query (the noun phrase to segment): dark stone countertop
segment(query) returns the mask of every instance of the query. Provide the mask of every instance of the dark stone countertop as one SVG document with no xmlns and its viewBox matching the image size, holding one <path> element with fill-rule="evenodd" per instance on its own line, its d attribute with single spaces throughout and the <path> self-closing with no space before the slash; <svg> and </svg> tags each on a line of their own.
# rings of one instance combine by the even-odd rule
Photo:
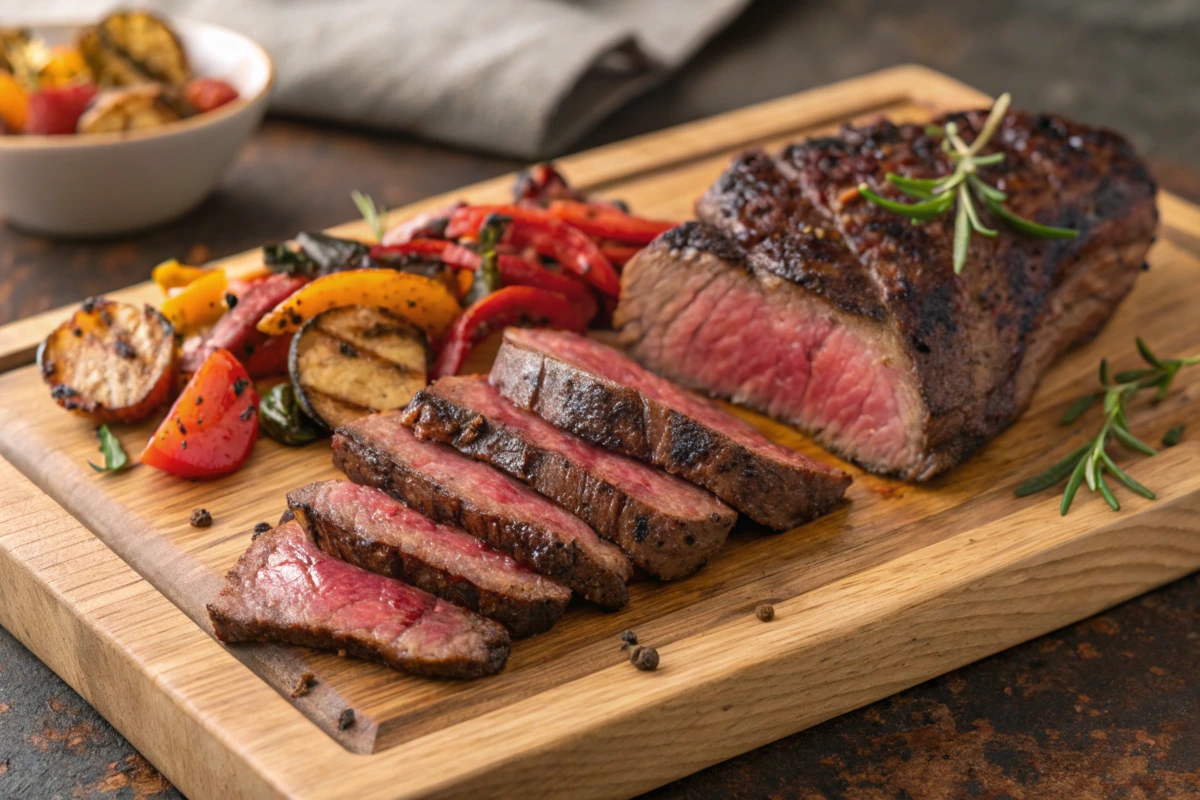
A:
<svg viewBox="0 0 1200 800">
<path fill-rule="evenodd" d="M 1160 798 L 1200 794 L 1200 580 L 1195 575 L 1086 621 L 1028 643 L 651 792 L 653 798 L 985 797 Z M 1122 130 L 1150 159 L 1164 187 L 1200 201 L 1200 3 L 1196 0 L 1089 0 L 1022 0 L 993 4 L 928 1 L 757 2 L 680 75 L 617 113 L 582 143 L 595 145 L 904 62 L 922 62 L 993 93 L 1012 91 L 1018 105 L 1049 109 Z M 355 215 L 347 194 L 357 187 L 392 207 L 506 171 L 516 164 L 407 139 L 274 119 L 254 138 L 215 195 L 187 218 L 141 236 L 106 242 L 52 243 L 9 230 L 0 230 L 0 324 L 143 279 L 157 260 L 187 254 L 192 262 L 228 255 L 301 230 L 329 226 Z M 0 629 L 0 798 L 167 799 L 180 795 L 97 714 L 8 634 Z"/>
</svg>

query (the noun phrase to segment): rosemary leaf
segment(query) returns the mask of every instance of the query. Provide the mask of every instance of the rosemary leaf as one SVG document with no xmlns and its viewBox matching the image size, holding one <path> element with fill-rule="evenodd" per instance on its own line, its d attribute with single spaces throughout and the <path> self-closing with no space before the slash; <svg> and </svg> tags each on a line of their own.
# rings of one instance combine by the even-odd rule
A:
<svg viewBox="0 0 1200 800">
<path fill-rule="evenodd" d="M 859 191 L 862 196 L 873 203 L 895 213 L 912 218 L 926 218 L 945 212 L 953 203 L 953 195 L 936 196 L 932 199 L 921 203 L 909 204 L 899 202 L 885 198 L 875 193 L 864 183 L 859 186 Z"/>
<path fill-rule="evenodd" d="M 1100 493 L 1114 511 L 1120 511 L 1120 505 L 1105 481 L 1102 472 L 1098 476 L 1098 487 Z"/>
<path fill-rule="evenodd" d="M 377 241 L 382 241 L 385 232 L 386 208 L 382 206 L 377 206 L 369 196 L 355 190 L 350 194 L 361 215 L 372 231 Z"/>
<path fill-rule="evenodd" d="M 1185 429 L 1185 425 L 1181 424 L 1172 427 L 1163 435 L 1161 442 L 1164 447 L 1173 447 L 1181 442 Z"/>
<path fill-rule="evenodd" d="M 1157 451 L 1137 438 L 1125 428 L 1114 424 L 1112 430 L 1117 439 L 1123 444 L 1133 450 L 1149 456 L 1156 455 Z"/>
<path fill-rule="evenodd" d="M 1161 368 L 1162 364 L 1156 356 L 1141 337 L 1136 337 L 1135 342 L 1138 350 L 1143 359 L 1153 367 L 1157 367 Z"/>
<path fill-rule="evenodd" d="M 1067 409 L 1060 420 L 1060 425 L 1070 425 L 1082 416 L 1094 403 L 1099 396 L 1096 392 L 1082 396 L 1075 401 Z"/>
<path fill-rule="evenodd" d="M 967 259 L 971 227 L 966 205 L 960 201 L 958 205 L 956 216 L 953 246 L 953 268 L 956 275 L 961 273 Z"/>
<path fill-rule="evenodd" d="M 1116 373 L 1114 380 L 1118 383 L 1132 383 L 1155 371 L 1151 369 L 1135 369 L 1133 370 L 1126 370 Z"/>
<path fill-rule="evenodd" d="M 1134 479 L 1125 471 L 1118 466 L 1105 451 L 1101 451 L 1101 457 L 1111 472 L 1123 483 L 1133 491 L 1149 499 L 1156 499 L 1155 493 Z"/>
<path fill-rule="evenodd" d="M 1024 218 L 1010 211 L 997 201 L 988 198 L 986 203 L 990 211 L 995 214 L 1013 228 L 1025 234 L 1036 238 L 1051 239 L 1077 238 L 1080 233 L 1076 230 L 1043 225 Z"/>
<path fill-rule="evenodd" d="M 967 214 L 973 229 L 982 235 L 995 238 L 998 234 L 997 231 L 983 225 L 978 216 L 970 195 L 967 185 L 965 183 L 960 185 L 959 190 L 959 204 L 966 208 Z"/>
<path fill-rule="evenodd" d="M 1022 497 L 1034 494 L 1057 484 L 1069 476 L 1079 461 L 1090 448 L 1090 444 L 1085 444 L 1070 453 L 1061 460 L 1046 470 L 1022 483 L 1015 491 L 1016 496 Z"/>
<path fill-rule="evenodd" d="M 980 166 L 996 165 L 1002 163 L 1005 159 L 1005 154 L 1001 152 L 996 153 L 985 156 L 978 156 L 973 159 L 975 165 Z"/>
<path fill-rule="evenodd" d="M 969 185 L 974 189 L 981 200 L 992 200 L 1002 202 L 1007 199 L 1007 194 L 987 184 L 975 175 L 970 175 L 967 179 Z"/>
<path fill-rule="evenodd" d="M 1068 512 L 1079 487 L 1082 482 L 1084 473 L 1085 466 L 1088 460 L 1086 454 L 1077 464 L 1071 474 L 1060 505 L 1060 515 L 1065 516 Z"/>
</svg>

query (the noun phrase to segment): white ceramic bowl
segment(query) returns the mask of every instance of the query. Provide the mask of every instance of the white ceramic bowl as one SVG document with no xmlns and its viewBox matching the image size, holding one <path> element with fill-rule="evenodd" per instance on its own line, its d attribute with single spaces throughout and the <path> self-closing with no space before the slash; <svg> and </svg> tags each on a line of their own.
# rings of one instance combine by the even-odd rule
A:
<svg viewBox="0 0 1200 800">
<path fill-rule="evenodd" d="M 0 217 L 19 228 L 43 234 L 77 237 L 120 234 L 164 223 L 193 209 L 210 193 L 242 143 L 251 135 L 263 117 L 274 75 L 272 60 L 259 45 L 238 33 L 210 24 L 174 19 L 170 23 L 180 37 L 196 76 L 222 78 L 238 89 L 239 99 L 212 111 L 152 129 L 131 132 L 53 136 L 33 135 L 0 136 Z M 72 42 L 81 25 L 75 24 L 30 25 L 33 35 L 51 45 Z"/>
</svg>

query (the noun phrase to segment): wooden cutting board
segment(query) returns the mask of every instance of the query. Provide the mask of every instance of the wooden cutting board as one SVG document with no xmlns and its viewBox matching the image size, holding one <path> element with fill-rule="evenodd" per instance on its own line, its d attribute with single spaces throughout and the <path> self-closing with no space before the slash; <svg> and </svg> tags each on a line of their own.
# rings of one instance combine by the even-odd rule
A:
<svg viewBox="0 0 1200 800">
<path fill-rule="evenodd" d="M 1067 518 L 1059 518 L 1055 493 L 1018 500 L 1013 486 L 1082 440 L 1084 423 L 1065 428 L 1056 423 L 1067 403 L 1093 385 L 1096 363 L 1105 354 L 1120 368 L 1135 364 L 1134 335 L 1143 335 L 1163 356 L 1200 352 L 1200 334 L 1188 309 L 1200 271 L 1200 210 L 1164 194 L 1162 235 L 1150 256 L 1150 269 L 1099 338 L 1067 356 L 1047 375 L 1026 416 L 962 467 L 929 484 L 911 487 L 854 470 L 848 504 L 819 521 L 778 536 L 741 524 L 716 561 L 685 582 L 634 584 L 628 608 L 614 614 L 575 604 L 554 631 L 516 644 L 507 669 L 497 677 L 466 683 L 417 680 L 365 662 L 274 645 L 223 647 L 211 639 L 204 606 L 247 543 L 253 523 L 278 518 L 288 489 L 335 474 L 326 443 L 291 450 L 264 440 L 239 474 L 210 483 L 184 482 L 142 466 L 114 475 L 97 475 L 85 464 L 97 447 L 89 424 L 56 408 L 30 361 L 35 343 L 68 312 L 60 310 L 0 329 L 0 539 L 0 621 L 105 715 L 182 790 L 193 798 L 283 795 L 298 798 L 474 796 L 620 797 L 638 793 L 1086 616 L 1200 567 L 1200 445 L 1189 441 L 1131 465 L 1132 474 L 1161 493 L 1154 503 L 1123 494 L 1120 514 L 1085 493 Z M 567 178 L 584 189 L 627 200 L 639 214 L 680 220 L 737 149 L 755 145 L 771 147 L 885 112 L 895 120 L 923 120 L 940 110 L 986 104 L 986 96 L 922 67 L 901 67 L 562 159 Z M 1138 405 L 1130 422 L 1150 441 L 1178 422 L 1200 432 L 1200 371 L 1184 372 L 1166 403 Z M 507 197 L 511 175 L 394 212 L 396 219 L 454 198 L 493 202 Z M 637 672 L 621 652 L 619 634 L 628 628 L 659 649 L 662 666 L 654 673 Z M 795 431 L 740 411 L 775 440 L 831 461 Z M 136 454 L 155 426 L 153 421 L 116 430 L 129 452 Z M 144 283 L 112 296 L 158 302 L 158 289 Z M 188 526 L 189 511 L 203 505 L 216 519 L 207 530 Z M 306 671 L 317 679 L 310 692 L 293 699 L 289 691 Z M 753 612 L 760 602 L 774 603 L 776 620 L 760 623 Z M 257 263 L 252 252 L 225 262 L 234 271 Z M 336 722 L 348 707 L 356 722 L 342 731 Z M 360 222 L 335 230 L 365 235 Z"/>
</svg>

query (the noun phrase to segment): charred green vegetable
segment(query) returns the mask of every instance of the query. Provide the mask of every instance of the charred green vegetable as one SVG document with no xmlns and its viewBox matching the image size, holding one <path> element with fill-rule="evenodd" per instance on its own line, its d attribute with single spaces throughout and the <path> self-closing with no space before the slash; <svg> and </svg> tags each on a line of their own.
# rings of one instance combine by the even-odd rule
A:
<svg viewBox="0 0 1200 800">
<path fill-rule="evenodd" d="M 325 432 L 323 428 L 308 417 L 301 409 L 290 383 L 281 383 L 272 388 L 261 400 L 259 408 L 259 417 L 260 429 L 271 438 L 284 444 L 294 446 L 306 444 L 324 436 Z"/>
</svg>

